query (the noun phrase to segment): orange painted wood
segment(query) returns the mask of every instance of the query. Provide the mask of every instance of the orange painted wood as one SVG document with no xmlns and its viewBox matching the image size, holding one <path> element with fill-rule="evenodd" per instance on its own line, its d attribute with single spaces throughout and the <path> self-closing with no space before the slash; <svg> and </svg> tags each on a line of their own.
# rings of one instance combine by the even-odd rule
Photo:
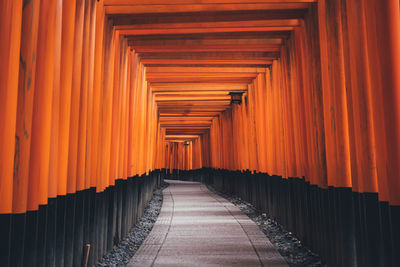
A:
<svg viewBox="0 0 400 267">
<path fill-rule="evenodd" d="M 295 28 L 291 26 L 282 27 L 253 27 L 231 28 L 193 28 L 171 29 L 134 29 L 120 30 L 121 34 L 129 36 L 140 35 L 146 35 L 167 34 L 190 34 L 197 33 L 195 34 L 206 33 L 227 33 L 246 32 L 279 32 L 290 31 Z M 124 14 L 126 13 L 121 13 Z M 249 50 L 252 51 L 254 50 Z"/>
<path fill-rule="evenodd" d="M 52 114 L 54 67 L 56 9 L 57 6 L 55 1 L 42 1 L 40 7 L 40 14 L 38 34 L 37 61 L 36 66 L 35 89 L 32 123 L 31 150 L 30 153 L 29 186 L 27 208 L 29 210 L 37 210 L 39 205 L 47 204 L 48 194 L 48 185 L 50 156 L 51 118 Z"/>
<path fill-rule="evenodd" d="M 373 1 L 377 17 L 377 31 L 379 38 L 386 36 L 382 42 L 378 42 L 379 52 L 379 56 L 382 61 L 381 65 L 382 71 L 381 71 L 383 86 L 382 88 L 383 100 L 382 104 L 385 111 L 384 117 L 387 147 L 387 177 L 389 193 L 389 201 L 391 205 L 400 205 L 400 197 L 398 193 L 400 186 L 399 178 L 400 174 L 398 167 L 400 149 L 399 132 L 399 115 L 400 67 L 399 63 L 400 54 L 399 50 L 400 42 L 400 3 L 397 1 L 388 1 L 384 3 L 377 1 Z"/>
<path fill-rule="evenodd" d="M 69 147 L 70 118 L 71 114 L 71 97 L 73 62 L 74 36 L 76 4 L 76 0 L 75 0 L 68 3 L 63 0 L 62 21 L 61 57 L 60 82 L 60 103 L 59 114 L 60 118 L 59 123 L 59 146 L 58 151 L 59 155 L 58 166 L 59 175 L 58 186 L 58 195 L 66 195 L 67 193 L 68 157 Z"/>
<path fill-rule="evenodd" d="M 119 171 L 116 169 L 119 169 L 118 162 L 124 159 L 120 159 L 120 150 L 121 127 L 122 129 L 121 120 L 123 105 L 123 101 L 127 98 L 121 99 L 124 89 L 120 85 L 120 81 L 121 57 L 121 53 L 123 46 L 121 49 L 121 43 L 120 36 L 116 35 L 114 54 L 115 53 L 114 77 L 113 90 L 112 118 L 111 130 L 110 161 L 110 170 L 109 175 L 111 184 L 114 184 L 113 178 L 117 178 Z"/>
<path fill-rule="evenodd" d="M 21 42 L 19 70 L 18 93 L 18 102 L 16 124 L 14 162 L 13 185 L 13 209 L 13 213 L 21 213 L 26 212 L 28 194 L 29 172 L 30 152 L 32 129 L 32 122 L 35 86 L 36 60 L 38 32 L 40 4 L 37 0 L 25 5 L 22 11 Z"/>
<path fill-rule="evenodd" d="M 1 1 L 0 6 L 0 86 L 0 146 L 0 213 L 21 213 L 47 203 L 47 199 L 93 187 L 99 192 L 114 184 L 116 179 L 145 175 L 156 169 L 179 170 L 199 169 L 204 167 L 266 173 L 283 177 L 303 177 L 313 185 L 351 188 L 358 192 L 378 192 L 380 200 L 399 206 L 400 118 L 399 114 L 400 10 L 398 1 L 361 0 L 357 1 L 343 0 L 297 1 L 258 0 L 251 2 L 240 0 L 196 0 L 164 2 L 160 0 L 46 1 L 23 3 L 19 1 Z M 242 105 L 231 105 L 229 91 L 243 91 Z M 197 12 L 196 20 L 191 12 Z"/>
<path fill-rule="evenodd" d="M 370 63 L 368 67 L 373 75 L 371 75 L 372 94 L 374 133 L 376 145 L 376 157 L 379 200 L 389 202 L 388 174 L 387 161 L 388 163 L 387 141 L 388 143 L 385 123 L 385 113 L 384 109 L 386 105 L 383 99 L 384 84 L 383 77 L 381 70 L 383 62 L 379 52 L 381 42 L 378 40 L 385 34 L 379 30 L 383 23 L 377 23 L 374 21 L 384 21 L 382 12 L 376 12 L 382 10 L 378 1 L 364 1 L 364 16 L 369 19 L 366 20 L 367 35 L 368 45 L 368 57 Z"/>
<path fill-rule="evenodd" d="M 282 100 L 283 115 L 283 119 L 282 123 L 283 125 L 284 143 L 285 163 L 286 161 L 285 167 L 286 177 L 294 177 L 296 168 L 295 165 L 295 156 L 293 130 L 293 121 L 291 97 L 291 92 L 294 88 L 289 89 L 290 83 L 288 75 L 290 61 L 287 50 L 283 49 L 281 51 L 281 62 L 282 84 L 282 94 L 283 102 Z"/>
<path fill-rule="evenodd" d="M 147 67 L 146 69 L 146 73 L 147 75 L 151 73 L 155 75 L 157 73 L 172 73 L 177 72 L 181 75 L 183 75 L 183 73 L 207 73 L 209 72 L 216 73 L 260 73 L 265 71 L 265 69 L 263 68 L 241 67 Z"/>
<path fill-rule="evenodd" d="M 351 89 L 347 92 L 351 94 L 352 108 L 348 111 L 353 113 L 355 149 L 356 154 L 352 160 L 356 161 L 358 185 L 356 189 L 362 192 L 377 192 L 376 154 L 375 151 L 375 140 L 373 128 L 373 122 L 371 100 L 371 83 L 369 77 L 370 74 L 367 68 L 368 62 L 366 55 L 366 48 L 363 44 L 366 37 L 364 29 L 365 25 L 365 21 L 362 15 L 362 7 L 361 3 L 358 5 L 354 3 L 346 3 L 348 14 L 347 18 L 349 47 L 350 70 L 351 78 Z"/>
<path fill-rule="evenodd" d="M 81 155 L 85 154 L 85 188 L 95 187 L 95 180 L 92 173 L 93 171 L 92 164 L 94 155 L 92 153 L 93 143 L 94 137 L 93 126 L 94 114 L 93 116 L 94 108 L 94 95 L 95 97 L 94 88 L 94 80 L 95 62 L 96 36 L 95 38 L 97 24 L 96 23 L 97 15 L 96 11 L 98 6 L 94 3 L 89 4 L 91 10 L 90 13 L 90 35 L 88 35 L 90 41 L 89 48 L 89 63 L 87 87 L 87 114 L 86 137 L 86 143 L 85 152 L 81 151 L 80 154 Z M 85 81 L 85 78 L 82 79 Z"/>
<path fill-rule="evenodd" d="M 61 100 L 60 96 L 61 92 L 60 88 L 61 64 L 62 33 L 62 18 L 63 6 L 62 1 L 57 1 L 56 11 L 55 34 L 55 43 L 54 66 L 53 94 L 52 107 L 51 137 L 50 151 L 50 155 L 51 163 L 49 167 L 49 198 L 56 198 L 58 195 L 59 171 L 59 165 L 60 155 L 59 150 L 60 146 L 59 142 L 60 138 L 60 112 Z"/>
<path fill-rule="evenodd" d="M 254 27 L 278 27 L 299 26 L 299 19 L 283 19 L 281 20 L 254 20 L 242 21 L 238 20 L 234 21 L 227 21 L 205 22 L 192 22 L 180 23 L 176 23 L 144 24 L 122 25 L 117 25 L 116 28 L 118 30 L 146 29 L 165 29 L 200 28 L 231 28 Z"/>
<path fill-rule="evenodd" d="M 148 5 L 163 4 L 166 2 L 163 0 L 105 0 L 105 5 L 127 5 L 131 4 L 144 5 Z M 219 3 L 235 3 L 237 4 L 242 3 L 246 3 L 249 1 L 243 0 L 189 0 L 174 0 L 168 3 L 173 4 L 200 4 L 198 3 L 205 4 L 210 3 L 214 4 Z M 308 3 L 317 2 L 317 0 L 253 0 L 250 2 L 255 3 Z"/>
<path fill-rule="evenodd" d="M 82 70 L 83 33 L 84 26 L 85 0 L 76 0 L 75 24 L 74 31 L 74 43 L 73 47 L 74 49 L 73 60 L 71 92 L 70 122 L 68 158 L 67 193 L 74 193 L 78 190 L 77 185 L 79 184 L 80 190 L 84 190 L 84 183 L 83 179 L 78 182 L 77 170 L 79 134 L 80 109 L 81 99 L 81 92 L 83 91 L 81 86 Z M 79 178 L 83 178 L 80 175 Z"/>
<path fill-rule="evenodd" d="M 264 36 L 267 34 L 263 33 L 258 34 L 256 33 L 252 33 L 257 36 L 249 37 L 235 38 L 231 36 L 220 36 L 220 38 L 215 37 L 213 38 L 210 37 L 202 39 L 194 38 L 190 38 L 190 36 L 184 35 L 180 39 L 174 38 L 176 35 L 169 36 L 170 38 L 165 37 L 164 35 L 162 39 L 149 38 L 150 36 L 140 38 L 137 36 L 127 36 L 128 42 L 130 46 L 147 46 L 149 45 L 154 46 L 154 45 L 158 46 L 183 45 L 187 46 L 198 45 L 247 45 L 278 45 L 282 44 L 282 37 Z M 243 62 L 247 61 L 243 58 Z M 146 61 L 141 61 L 144 63 Z"/>
<path fill-rule="evenodd" d="M 185 59 L 142 59 L 141 62 L 146 65 L 265 65 L 272 64 L 272 60 L 205 60 L 199 59 L 195 60 Z"/>
<path fill-rule="evenodd" d="M 126 179 L 128 176 L 127 172 L 128 170 L 128 155 L 129 151 L 128 140 L 128 124 L 129 108 L 129 104 L 130 94 L 132 93 L 129 89 L 128 78 L 128 74 L 130 71 L 130 66 L 128 62 L 129 51 L 127 48 L 127 42 L 125 39 L 122 44 L 124 48 L 122 51 L 122 63 L 121 67 L 122 71 L 122 76 L 120 76 L 120 85 L 123 91 L 121 95 L 122 109 L 121 120 L 121 127 L 120 134 L 121 132 L 119 148 L 118 168 L 118 172 L 117 177 Z"/>
<path fill-rule="evenodd" d="M 266 52 L 264 51 L 272 52 L 276 52 L 280 50 L 280 45 L 222 45 L 194 46 L 196 45 L 188 46 L 146 46 L 144 47 L 135 45 L 131 47 L 138 53 L 149 53 L 166 52 L 164 53 L 173 52 L 187 52 L 191 53 L 196 52 L 230 52 L 234 51 L 255 52 Z M 124 34 L 123 32 L 120 33 Z"/>
<path fill-rule="evenodd" d="M 79 109 L 79 125 L 77 155 L 77 169 L 76 173 L 77 187 L 77 191 L 90 188 L 90 181 L 87 174 L 86 164 L 88 156 L 87 154 L 88 124 L 88 113 L 90 97 L 90 92 L 92 91 L 91 72 L 93 57 L 93 33 L 92 18 L 94 9 L 94 5 L 90 0 L 85 0 L 84 22 L 83 29 L 83 37 L 82 60 L 81 91 Z"/>
<path fill-rule="evenodd" d="M 98 158 L 99 134 L 100 130 L 99 125 L 99 119 L 101 95 L 102 88 L 103 66 L 104 62 L 103 53 L 104 21 L 105 20 L 103 3 L 101 1 L 96 3 L 95 40 L 94 68 L 93 87 L 92 117 L 91 134 L 92 135 L 91 142 L 91 160 L 90 164 L 91 168 L 90 174 L 91 186 L 96 187 L 96 191 L 99 192 L 101 191 L 101 182 L 97 164 Z"/>
<path fill-rule="evenodd" d="M 17 110 L 18 88 L 19 61 L 22 17 L 22 1 L 0 1 L 0 58 L 2 59 L 0 65 L 0 99 L 1 103 L 0 108 L 0 147 L 1 145 L 0 160 L 0 213 L 12 213 L 13 174 L 14 158 L 9 155 L 14 155 L 15 145 L 15 137 Z"/>
<path fill-rule="evenodd" d="M 332 1 L 328 2 L 322 1 L 319 4 L 319 14 L 320 36 L 322 77 L 324 108 L 324 127 L 325 131 L 328 179 L 328 185 L 340 187 L 351 187 L 350 151 L 346 91 L 343 52 L 343 44 L 340 1 Z"/>
<path fill-rule="evenodd" d="M 116 32 L 112 30 L 112 25 L 110 21 L 106 20 L 104 26 L 105 31 L 104 40 L 104 59 L 103 82 L 100 94 L 101 94 L 100 103 L 99 137 L 98 149 L 99 153 L 97 165 L 98 177 L 98 188 L 101 192 L 110 185 L 110 179 L 111 135 L 113 94 L 115 55 L 115 47 L 116 43 L 115 41 L 117 34 Z"/>
<path fill-rule="evenodd" d="M 136 90 L 138 75 L 138 59 L 137 54 L 130 52 L 129 55 L 128 63 L 130 67 L 129 78 L 130 78 L 129 82 L 129 86 L 128 90 L 130 91 L 129 108 L 129 120 L 128 147 L 130 148 L 128 151 L 128 176 L 132 176 L 136 173 L 134 173 L 135 163 L 136 165 L 135 158 L 136 154 L 135 151 L 136 138 L 134 138 L 137 130 L 135 126 L 137 105 L 136 104 L 138 92 L 140 90 Z"/>
<path fill-rule="evenodd" d="M 219 11 L 236 11 L 240 10 L 244 11 L 249 10 L 275 10 L 298 9 L 307 9 L 309 4 L 307 3 L 262 3 L 260 4 L 256 3 L 254 4 L 196 4 L 186 5 L 176 4 L 164 5 L 160 4 L 156 5 L 126 5 L 106 6 L 105 10 L 107 14 L 135 14 L 158 13 L 173 13 L 192 12 Z"/>
</svg>

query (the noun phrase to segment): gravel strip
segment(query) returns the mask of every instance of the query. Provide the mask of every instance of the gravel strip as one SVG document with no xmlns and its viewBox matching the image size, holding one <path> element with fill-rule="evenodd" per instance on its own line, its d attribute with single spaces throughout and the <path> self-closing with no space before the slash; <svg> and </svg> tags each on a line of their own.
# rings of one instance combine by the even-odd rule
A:
<svg viewBox="0 0 400 267">
<path fill-rule="evenodd" d="M 169 185 L 165 182 L 163 186 L 153 191 L 153 196 L 149 203 L 145 209 L 143 215 L 134 227 L 130 231 L 128 235 L 111 251 L 103 256 L 103 258 L 95 265 L 98 267 L 119 267 L 126 266 L 143 242 L 148 235 L 151 231 L 155 223 L 160 212 L 163 200 L 162 191 Z"/>
<path fill-rule="evenodd" d="M 274 246 L 284 258 L 290 267 L 297 267 L 310 266 L 314 267 L 325 266 L 319 256 L 312 252 L 304 245 L 290 232 L 286 230 L 278 223 L 274 220 L 270 218 L 265 213 L 261 214 L 253 205 L 237 197 L 220 192 L 211 186 L 207 185 L 208 189 L 214 193 L 228 200 L 236 206 L 252 220 L 256 223 L 263 232 L 270 240 Z"/>
</svg>

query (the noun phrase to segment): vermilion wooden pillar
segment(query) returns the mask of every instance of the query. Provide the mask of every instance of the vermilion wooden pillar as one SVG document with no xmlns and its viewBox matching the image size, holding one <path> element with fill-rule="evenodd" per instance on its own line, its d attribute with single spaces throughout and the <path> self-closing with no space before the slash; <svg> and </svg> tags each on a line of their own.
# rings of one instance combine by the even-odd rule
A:
<svg viewBox="0 0 400 267">
<path fill-rule="evenodd" d="M 84 17 L 85 9 L 85 0 L 77 0 L 76 5 L 74 35 L 73 49 L 72 70 L 71 97 L 70 115 L 68 151 L 68 164 L 67 187 L 67 193 L 75 193 L 77 189 L 78 182 L 83 190 L 83 181 L 77 181 L 77 168 L 78 148 L 80 109 L 80 101 L 82 89 L 81 85 L 82 75 L 82 62 L 83 40 Z"/>
<path fill-rule="evenodd" d="M 28 192 L 29 172 L 30 151 L 32 131 L 32 122 L 36 75 L 36 59 L 39 19 L 40 1 L 33 1 L 23 8 L 23 16 L 21 34 L 20 69 L 19 75 L 18 94 L 17 125 L 15 136 L 16 142 L 14 157 L 14 170 L 13 213 L 26 213 Z"/>
<path fill-rule="evenodd" d="M 382 61 L 382 67 L 385 71 L 382 71 L 383 91 L 383 104 L 385 112 L 385 124 L 388 146 L 388 157 L 389 161 L 387 167 L 388 171 L 389 199 L 391 205 L 400 206 L 400 195 L 398 194 L 400 187 L 400 171 L 397 167 L 400 157 L 400 117 L 399 113 L 400 89 L 400 64 L 399 60 L 400 56 L 400 10 L 398 1 L 392 0 L 384 3 L 377 8 L 377 13 L 383 24 L 378 24 L 379 38 L 386 37 L 379 45 L 380 57 Z"/>
<path fill-rule="evenodd" d="M 52 109 L 51 136 L 50 157 L 52 161 L 49 168 L 49 198 L 54 198 L 58 196 L 59 165 L 60 155 L 59 150 L 60 146 L 59 142 L 60 138 L 60 107 L 61 99 L 60 95 L 61 91 L 60 88 L 61 66 L 62 27 L 62 23 L 63 1 L 57 1 L 56 13 L 55 32 L 55 43 L 54 66 L 53 92 Z"/>
<path fill-rule="evenodd" d="M 55 27 L 56 1 L 41 2 L 40 11 L 41 14 L 47 14 L 40 17 L 38 41 L 36 73 L 34 104 L 32 123 L 32 132 L 29 189 L 28 196 L 28 210 L 37 210 L 39 204 L 47 204 L 48 192 L 48 176 L 50 160 L 50 150 L 51 117 L 54 71 Z"/>
<path fill-rule="evenodd" d="M 14 162 L 14 158 L 9 156 L 14 154 L 15 144 L 15 137 L 18 88 L 19 61 L 21 33 L 22 13 L 22 1 L 9 1 L 5 0 L 0 2 L 0 41 L 0 56 L 2 59 L 0 65 L 0 98 L 3 103 L 0 108 L 0 144 L 2 148 L 0 155 L 0 214 L 12 212 L 13 171 Z"/>
<path fill-rule="evenodd" d="M 96 3 L 95 38 L 94 71 L 93 82 L 93 99 L 92 106 L 91 119 L 92 123 L 91 128 L 91 132 L 87 134 L 91 135 L 91 142 L 90 146 L 91 162 L 87 164 L 89 164 L 91 169 L 90 174 L 91 186 L 95 186 L 98 193 L 101 189 L 98 172 L 98 166 L 97 164 L 98 160 L 99 130 L 99 121 L 101 93 L 102 88 L 103 66 L 104 62 L 103 55 L 104 19 L 104 10 L 103 1 L 101 1 Z"/>
<path fill-rule="evenodd" d="M 75 22 L 76 0 L 69 2 L 63 0 L 62 27 L 61 50 L 60 86 L 60 105 L 59 114 L 60 118 L 59 131 L 60 134 L 59 139 L 59 150 L 58 148 L 59 158 L 58 164 L 59 172 L 58 193 L 61 195 L 66 195 L 67 191 L 68 160 L 70 121 L 71 99 L 72 74 L 73 64 L 74 34 Z"/>
<path fill-rule="evenodd" d="M 347 104 L 345 80 L 342 27 L 341 18 L 342 18 L 340 1 L 326 1 L 324 0 L 319 2 L 319 13 L 320 41 L 322 77 L 324 120 L 325 138 L 327 161 L 328 185 L 340 187 L 351 187 L 350 154 L 348 125 Z"/>
<path fill-rule="evenodd" d="M 363 7 L 352 2 L 346 2 L 348 14 L 347 18 L 348 32 L 350 69 L 351 75 L 351 90 L 348 90 L 348 94 L 351 94 L 351 109 L 348 111 L 353 113 L 355 151 L 356 153 L 352 159 L 358 163 L 356 165 L 359 184 L 358 190 L 362 192 L 377 192 L 376 162 L 375 143 L 375 139 L 373 129 L 373 122 L 371 100 L 371 85 L 369 75 L 368 64 L 368 60 L 366 56 L 365 35 L 365 23 L 360 8 Z"/>
</svg>

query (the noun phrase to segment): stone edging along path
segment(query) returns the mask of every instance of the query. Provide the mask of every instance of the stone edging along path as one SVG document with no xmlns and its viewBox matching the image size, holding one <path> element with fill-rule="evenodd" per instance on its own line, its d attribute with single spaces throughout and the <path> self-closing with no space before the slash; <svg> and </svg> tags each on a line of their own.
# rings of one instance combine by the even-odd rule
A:
<svg viewBox="0 0 400 267">
<path fill-rule="evenodd" d="M 163 186 L 154 190 L 152 198 L 149 203 L 146 207 L 144 211 L 143 215 L 131 230 L 130 230 L 128 235 L 111 251 L 103 256 L 103 257 L 96 265 L 96 267 L 119 267 L 126 266 L 130 260 L 139 248 L 151 231 L 157 219 L 160 212 L 163 201 L 163 195 L 162 191 L 169 185 L 166 182 Z"/>
<path fill-rule="evenodd" d="M 236 206 L 253 221 L 258 225 L 261 230 L 269 239 L 283 257 L 290 267 L 314 267 L 327 266 L 322 263 L 321 258 L 316 254 L 312 252 L 299 241 L 292 233 L 285 230 L 284 227 L 274 220 L 270 218 L 269 219 L 267 214 L 262 214 L 251 204 L 235 196 L 220 192 L 208 184 L 207 188 L 212 192 L 228 200 Z"/>
</svg>

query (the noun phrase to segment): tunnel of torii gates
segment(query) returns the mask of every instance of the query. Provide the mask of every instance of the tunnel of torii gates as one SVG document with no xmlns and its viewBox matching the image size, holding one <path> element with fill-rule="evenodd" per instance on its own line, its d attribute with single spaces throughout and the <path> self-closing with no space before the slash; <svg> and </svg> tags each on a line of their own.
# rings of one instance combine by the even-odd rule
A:
<svg viewBox="0 0 400 267">
<path fill-rule="evenodd" d="M 166 177 L 200 180 L 249 201 L 283 225 L 331 266 L 400 266 L 400 8 L 397 0 L 69 0 L 0 0 L 0 266 L 79 266 L 89 243 L 89 266 L 93 265 L 122 238 L 142 214 L 154 188 Z M 231 104 L 231 91 L 242 91 L 242 104 Z"/>
</svg>

